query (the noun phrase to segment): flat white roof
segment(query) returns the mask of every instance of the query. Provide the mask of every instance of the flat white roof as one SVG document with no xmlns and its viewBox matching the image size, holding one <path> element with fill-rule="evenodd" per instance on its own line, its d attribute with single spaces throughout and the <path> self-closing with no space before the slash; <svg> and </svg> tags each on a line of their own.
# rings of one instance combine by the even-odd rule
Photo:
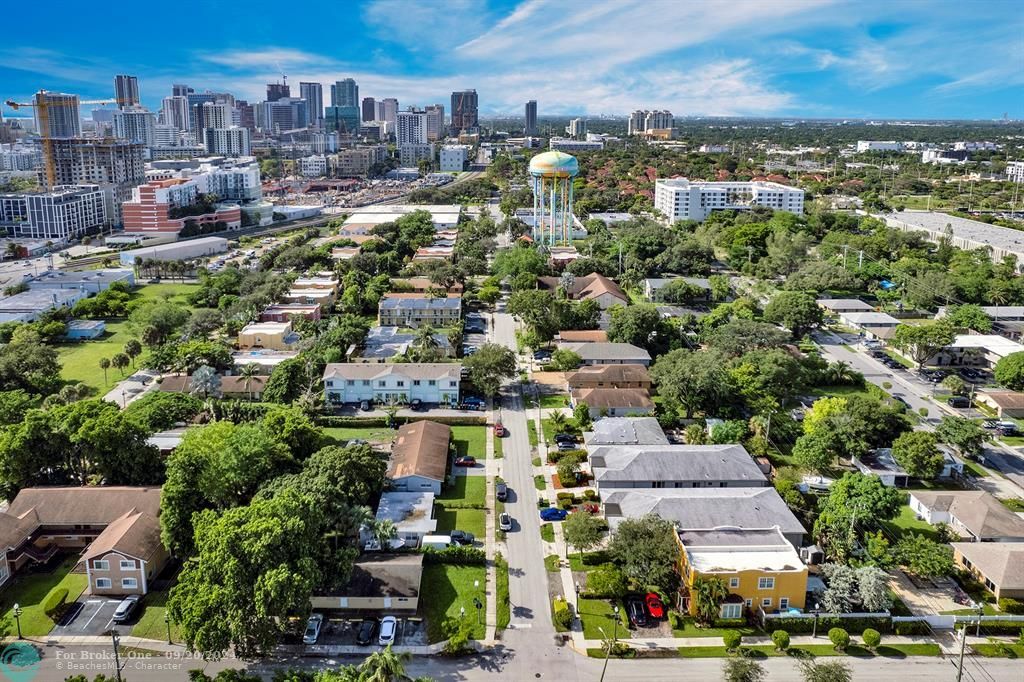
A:
<svg viewBox="0 0 1024 682">
<path fill-rule="evenodd" d="M 979 348 L 1002 357 L 1014 353 L 1024 351 L 1024 345 L 998 335 L 975 335 L 968 334 L 956 336 L 950 348 Z"/>
<path fill-rule="evenodd" d="M 714 548 L 699 548 L 687 550 L 688 561 L 693 568 L 700 572 L 737 572 L 747 570 L 797 571 L 803 569 L 803 565 L 798 555 L 791 545 L 787 548 L 774 548 L 770 549 L 752 548 L 745 550 L 734 550 Z"/>
<path fill-rule="evenodd" d="M 880 312 L 856 312 L 852 313 L 841 313 L 841 318 L 853 324 L 883 324 L 893 326 L 897 326 L 900 321 L 886 313 Z"/>
<path fill-rule="evenodd" d="M 915 210 L 905 210 L 898 213 L 884 215 L 885 220 L 899 223 L 940 235 L 945 233 L 948 225 L 954 239 L 963 239 L 1016 253 L 1024 253 L 1024 232 L 1011 228 L 992 225 L 979 221 L 959 217 L 944 213 Z"/>
<path fill-rule="evenodd" d="M 290 322 L 260 322 L 247 325 L 241 330 L 241 334 L 262 333 L 283 333 L 290 330 Z"/>
<path fill-rule="evenodd" d="M 840 309 L 853 310 L 857 310 L 866 312 L 870 312 L 874 310 L 873 306 L 859 299 L 827 299 L 823 298 L 816 301 L 820 306 L 833 310 Z"/>
</svg>

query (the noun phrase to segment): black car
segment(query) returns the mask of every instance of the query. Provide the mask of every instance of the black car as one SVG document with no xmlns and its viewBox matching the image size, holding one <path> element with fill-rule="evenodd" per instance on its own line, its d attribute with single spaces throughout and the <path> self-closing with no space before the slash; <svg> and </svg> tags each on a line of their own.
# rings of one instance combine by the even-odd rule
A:
<svg viewBox="0 0 1024 682">
<path fill-rule="evenodd" d="M 976 370 L 971 368 L 960 368 L 960 373 L 964 378 L 969 379 L 976 379 L 980 377 L 980 373 Z"/>
<path fill-rule="evenodd" d="M 496 483 L 496 497 L 498 501 L 506 502 L 507 496 L 508 491 L 507 484 L 503 482 Z"/>
<path fill-rule="evenodd" d="M 474 324 L 464 326 L 463 331 L 465 333 L 482 334 L 486 333 L 486 329 L 482 326 Z"/>
<path fill-rule="evenodd" d="M 472 545 L 475 540 L 475 536 L 471 533 L 460 530 L 452 530 L 449 534 L 453 543 L 461 545 Z"/>
<path fill-rule="evenodd" d="M 378 625 L 377 619 L 368 618 L 363 620 L 360 624 L 357 632 L 356 641 L 357 645 L 370 645 L 374 640 Z"/>
<path fill-rule="evenodd" d="M 638 597 L 631 597 L 626 600 L 626 609 L 630 625 L 638 628 L 647 627 L 649 622 L 647 611 L 643 601 Z"/>
<path fill-rule="evenodd" d="M 555 442 L 559 444 L 565 443 L 572 444 L 576 444 L 576 437 L 570 434 L 564 433 L 560 433 L 554 436 Z"/>
<path fill-rule="evenodd" d="M 950 406 L 956 408 L 968 408 L 971 406 L 971 402 L 969 398 L 962 396 L 952 396 L 947 401 Z"/>
<path fill-rule="evenodd" d="M 425 404 L 419 399 L 413 399 L 410 404 L 410 409 L 413 411 L 426 411 L 427 409 Z"/>
</svg>

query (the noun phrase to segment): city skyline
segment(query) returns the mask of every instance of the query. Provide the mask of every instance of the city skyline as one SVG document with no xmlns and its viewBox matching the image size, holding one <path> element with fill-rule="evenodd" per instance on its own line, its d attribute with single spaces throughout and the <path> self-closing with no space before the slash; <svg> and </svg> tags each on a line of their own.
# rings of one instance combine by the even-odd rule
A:
<svg viewBox="0 0 1024 682">
<path fill-rule="evenodd" d="M 20 4 L 8 11 L 12 25 L 29 26 L 0 50 L 0 82 L 6 83 L 2 97 L 26 101 L 39 88 L 95 98 L 112 96 L 115 74 L 137 75 L 142 103 L 155 112 L 174 82 L 229 93 L 251 102 L 263 99 L 267 85 L 287 74 L 289 83 L 318 82 L 325 86 L 352 77 L 365 95 L 418 106 L 445 101 L 453 91 L 477 89 L 481 116 L 522 116 L 524 102 L 535 98 L 543 115 L 627 115 L 632 109 L 670 109 L 679 117 L 702 115 L 829 118 L 979 118 L 1024 118 L 1024 21 L 1012 3 L 855 3 L 844 0 L 795 0 L 772 3 L 733 2 L 726 13 L 715 3 L 674 3 L 592 2 L 576 13 L 548 0 L 437 3 L 372 0 L 351 8 L 324 4 L 309 11 L 322 20 L 304 23 L 302 32 L 283 33 L 256 1 L 219 28 L 220 44 L 184 32 L 171 42 L 139 41 L 126 46 L 114 36 L 143 30 L 145 19 L 109 19 L 85 36 L 74 21 L 48 25 L 45 36 L 31 32 L 30 9 Z M 335 18 L 352 22 L 344 41 L 335 41 Z"/>
</svg>

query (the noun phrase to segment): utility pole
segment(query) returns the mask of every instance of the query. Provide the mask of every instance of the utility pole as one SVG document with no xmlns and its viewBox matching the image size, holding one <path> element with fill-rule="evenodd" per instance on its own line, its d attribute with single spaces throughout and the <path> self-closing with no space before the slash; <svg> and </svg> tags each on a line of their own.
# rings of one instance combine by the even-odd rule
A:
<svg viewBox="0 0 1024 682">
<path fill-rule="evenodd" d="M 863 267 L 863 260 L 864 252 L 863 250 L 859 250 L 858 254 L 858 270 L 861 270 Z"/>
<path fill-rule="evenodd" d="M 847 266 L 847 255 L 849 247 L 849 245 L 843 245 L 843 269 L 845 270 Z"/>
<path fill-rule="evenodd" d="M 961 682 L 963 673 L 963 667 L 966 643 L 966 623 L 960 631 L 960 640 L 961 638 L 959 657 L 958 661 L 956 682 Z"/>
</svg>

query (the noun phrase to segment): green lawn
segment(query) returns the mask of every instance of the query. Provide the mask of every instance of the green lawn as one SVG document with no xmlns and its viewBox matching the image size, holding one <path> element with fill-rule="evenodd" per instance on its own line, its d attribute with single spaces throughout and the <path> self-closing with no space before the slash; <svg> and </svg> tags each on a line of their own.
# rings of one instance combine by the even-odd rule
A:
<svg viewBox="0 0 1024 682">
<path fill-rule="evenodd" d="M 755 629 L 749 627 L 733 628 L 716 628 L 712 627 L 702 628 L 697 627 L 693 619 L 688 617 L 680 623 L 681 627 L 675 627 L 672 629 L 673 637 L 703 638 L 704 637 L 722 637 L 726 631 L 734 629 L 744 635 L 751 635 L 755 633 Z"/>
<path fill-rule="evenodd" d="M 143 609 L 131 631 L 132 636 L 156 640 L 164 640 L 167 636 L 167 624 L 165 620 L 167 592 L 159 591 L 151 591 L 145 597 L 142 603 Z M 182 639 L 177 625 L 171 622 L 171 636 L 173 641 L 180 643 Z"/>
<path fill-rule="evenodd" d="M 1018 498 L 1012 498 L 1008 499 L 1000 499 L 999 501 L 1010 510 L 1014 512 L 1024 512 L 1024 499 Z"/>
<path fill-rule="evenodd" d="M 395 430 L 382 427 L 326 427 L 322 429 L 326 436 L 333 439 L 336 443 L 340 445 L 349 440 L 356 439 L 361 439 L 371 443 L 390 443 L 396 434 Z"/>
<path fill-rule="evenodd" d="M 486 573 L 485 567 L 477 566 L 429 565 L 424 567 L 421 591 L 420 609 L 427 621 L 428 639 L 432 643 L 446 639 L 445 622 L 449 618 L 457 622 L 460 617 L 460 608 L 465 608 L 465 618 L 473 624 L 471 638 L 482 639 L 485 633 L 482 616 L 478 624 L 473 598 L 479 598 L 484 604 L 482 612 L 486 611 L 484 588 Z M 479 581 L 480 588 L 474 588 L 474 581 Z"/>
<path fill-rule="evenodd" d="M 600 565 L 611 561 L 610 554 L 606 551 L 597 551 L 593 552 L 587 552 L 582 555 L 582 560 L 579 552 L 571 552 L 569 558 L 571 570 L 579 572 L 590 570 Z"/>
<path fill-rule="evenodd" d="M 474 504 L 482 508 L 485 501 L 486 477 L 482 476 L 457 476 L 454 484 L 446 484 L 441 496 L 436 499 L 443 505 L 447 502 L 464 505 Z"/>
<path fill-rule="evenodd" d="M 816 387 L 809 392 L 813 395 L 820 396 L 840 397 L 859 396 L 874 398 L 880 398 L 887 397 L 886 392 L 873 384 L 867 383 L 864 387 L 852 386 L 848 385 Z"/>
<path fill-rule="evenodd" d="M 127 341 L 137 337 L 128 331 L 126 321 L 107 322 L 105 334 L 97 340 L 89 341 L 60 343 L 55 345 L 61 365 L 61 378 L 69 382 L 82 382 L 94 389 L 96 395 L 101 398 L 120 380 L 131 373 L 132 367 L 125 368 L 123 376 L 118 369 L 108 368 L 105 380 L 103 371 L 99 366 L 99 359 L 104 358 L 110 359 L 116 354 L 122 352 Z"/>
<path fill-rule="evenodd" d="M 440 505 L 435 506 L 435 517 L 438 522 L 437 529 L 440 534 L 456 529 L 466 531 L 473 534 L 482 543 L 485 539 L 485 512 L 481 509 L 457 509 L 445 508 Z"/>
<path fill-rule="evenodd" d="M 898 538 L 907 533 L 912 532 L 923 535 L 933 540 L 938 540 L 938 535 L 936 529 L 925 521 L 919 521 L 909 506 L 905 505 L 900 509 L 900 514 L 897 518 L 890 521 L 883 522 L 883 526 Z"/>
<path fill-rule="evenodd" d="M 494 454 L 496 459 L 500 459 L 503 458 L 503 439 L 496 436 L 494 438 Z"/>
<path fill-rule="evenodd" d="M 609 601 L 602 599 L 589 599 L 581 598 L 578 611 L 583 623 L 585 639 L 603 639 L 613 636 L 614 617 L 613 606 Z M 628 625 L 628 620 L 625 609 L 620 607 L 619 618 L 620 622 L 617 629 L 618 639 L 631 639 L 631 634 Z M 604 634 L 598 628 L 603 628 Z"/>
<path fill-rule="evenodd" d="M 13 603 L 18 603 L 22 610 L 20 621 L 22 634 L 27 637 L 45 636 L 53 628 L 54 622 L 43 612 L 43 605 L 47 596 L 55 589 L 64 588 L 68 590 L 67 604 L 79 597 L 88 585 L 86 573 L 71 573 L 76 563 L 76 557 L 69 557 L 48 573 L 36 573 L 19 576 L 0 592 L 0 620 L 10 625 L 10 634 L 15 634 L 15 624 L 12 611 Z"/>
<path fill-rule="evenodd" d="M 539 490 L 542 491 L 546 490 L 547 486 L 546 479 L 544 475 L 539 474 L 534 476 L 535 487 Z"/>
<path fill-rule="evenodd" d="M 559 556 L 555 555 L 547 555 L 544 559 L 545 567 L 548 572 L 558 572 L 560 569 L 560 560 Z"/>
<path fill-rule="evenodd" d="M 507 562 L 500 553 L 496 553 L 495 560 L 496 577 L 497 619 L 496 626 L 499 630 L 507 627 L 510 621 L 511 611 L 509 592 L 509 567 Z"/>
<path fill-rule="evenodd" d="M 551 523 L 545 523 L 540 526 L 540 534 L 543 541 L 550 542 L 554 542 L 554 532 L 553 527 Z"/>
<path fill-rule="evenodd" d="M 963 458 L 964 467 L 974 476 L 980 478 L 988 477 L 990 474 L 985 468 L 975 461 L 965 458 Z"/>
<path fill-rule="evenodd" d="M 540 406 L 545 409 L 550 408 L 559 408 L 568 406 L 568 396 L 563 394 L 542 394 L 540 397 Z"/>
<path fill-rule="evenodd" d="M 137 298 L 162 300 L 169 299 L 179 303 L 187 303 L 187 296 L 199 289 L 199 285 L 190 283 L 162 283 L 158 284 L 145 284 L 137 288 L 134 292 Z"/>
<path fill-rule="evenodd" d="M 479 460 L 487 459 L 486 448 L 487 426 L 452 426 L 452 442 L 458 456 L 470 455 Z"/>
<path fill-rule="evenodd" d="M 977 654 L 984 657 L 1024 658 L 1024 645 L 1020 644 L 972 644 L 971 647 Z"/>
<path fill-rule="evenodd" d="M 528 421 L 528 437 L 531 447 L 538 447 L 538 437 L 536 427 L 536 421 L 532 419 Z"/>
</svg>

